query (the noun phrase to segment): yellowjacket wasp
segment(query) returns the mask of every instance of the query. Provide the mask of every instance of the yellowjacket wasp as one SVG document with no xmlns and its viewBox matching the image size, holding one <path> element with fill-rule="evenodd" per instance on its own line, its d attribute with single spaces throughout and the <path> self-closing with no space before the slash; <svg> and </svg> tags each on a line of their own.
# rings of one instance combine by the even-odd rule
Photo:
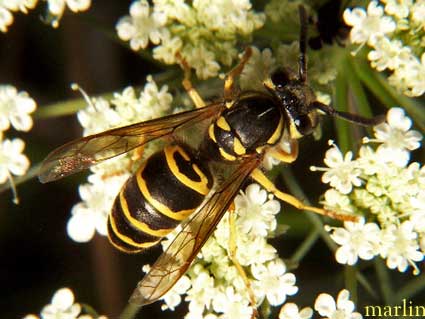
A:
<svg viewBox="0 0 425 319">
<path fill-rule="evenodd" d="M 312 89 L 307 85 L 306 44 L 307 27 L 305 10 L 301 5 L 299 10 L 301 24 L 298 75 L 287 69 L 277 69 L 263 83 L 267 93 L 256 91 L 239 91 L 234 80 L 242 71 L 251 54 L 251 49 L 247 49 L 241 61 L 225 78 L 223 98 L 207 106 L 190 82 L 189 66 L 182 64 L 186 72 L 183 84 L 197 109 L 111 130 L 72 141 L 50 153 L 43 163 L 39 177 L 42 182 L 49 182 L 74 173 L 121 154 L 134 150 L 155 139 L 164 138 L 169 142 L 164 148 L 143 161 L 138 169 L 127 181 L 117 196 L 108 219 L 109 239 L 114 246 L 124 252 L 137 253 L 156 244 L 182 222 L 182 229 L 146 275 L 139 283 L 131 298 L 131 302 L 141 305 L 152 303 L 164 295 L 186 271 L 231 204 L 245 180 L 250 177 L 278 198 L 298 208 L 341 219 L 349 220 L 354 218 L 320 208 L 305 205 L 298 199 L 277 189 L 260 169 L 264 156 L 268 154 L 286 164 L 296 160 L 298 153 L 297 139 L 310 134 L 318 124 L 318 111 L 362 125 L 372 125 L 381 122 L 382 117 L 369 119 L 356 115 L 338 111 L 317 101 Z M 201 122 L 205 128 L 198 131 L 196 143 L 182 142 L 182 134 Z M 283 139 L 291 145 L 290 152 L 284 151 L 280 146 Z M 220 181 L 215 177 L 218 173 L 223 177 Z"/>
</svg>

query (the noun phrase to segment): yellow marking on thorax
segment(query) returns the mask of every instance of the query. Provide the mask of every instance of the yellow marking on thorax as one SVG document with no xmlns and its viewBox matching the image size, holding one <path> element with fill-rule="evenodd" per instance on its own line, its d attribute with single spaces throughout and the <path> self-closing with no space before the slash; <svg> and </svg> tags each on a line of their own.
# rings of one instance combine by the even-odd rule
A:
<svg viewBox="0 0 425 319">
<path fill-rule="evenodd" d="M 183 210 L 175 212 L 165 205 L 153 198 L 150 193 L 148 189 L 145 181 L 142 176 L 142 173 L 146 164 L 146 162 L 139 170 L 136 174 L 137 183 L 140 190 L 145 198 L 148 202 L 150 204 L 162 214 L 174 220 L 181 221 L 187 218 L 195 209 L 191 209 Z"/>
<path fill-rule="evenodd" d="M 124 215 L 131 224 L 140 231 L 153 236 L 159 237 L 163 237 L 170 233 L 174 228 L 168 229 L 164 229 L 156 230 L 152 229 L 145 223 L 138 220 L 131 216 L 131 214 L 128 207 L 127 201 L 124 195 L 123 191 L 121 191 L 119 195 L 119 196 L 121 207 L 124 213 Z"/>
<path fill-rule="evenodd" d="M 283 117 L 281 116 L 279 120 L 279 121 L 278 125 L 276 129 L 272 135 L 268 140 L 267 143 L 272 145 L 276 143 L 279 139 L 283 132 Z"/>
<path fill-rule="evenodd" d="M 110 220 L 111 226 L 115 235 L 121 240 L 127 244 L 138 248 L 146 248 L 151 247 L 157 244 L 162 239 L 160 238 L 153 242 L 148 242 L 138 243 L 129 237 L 124 235 L 120 233 L 115 223 L 115 222 L 114 218 L 110 218 Z"/>
<path fill-rule="evenodd" d="M 230 126 L 226 120 L 223 116 L 220 116 L 216 122 L 217 126 L 222 129 L 226 131 L 230 131 L 231 130 Z"/>
<path fill-rule="evenodd" d="M 229 154 L 220 147 L 219 146 L 219 150 L 222 157 L 227 160 L 232 161 L 236 160 L 236 157 L 230 154 Z"/>
<path fill-rule="evenodd" d="M 234 152 L 239 155 L 241 155 L 246 154 L 246 150 L 245 148 L 240 141 L 239 138 L 235 137 L 234 138 L 234 144 L 233 142 L 234 148 Z"/>
<path fill-rule="evenodd" d="M 234 103 L 234 101 L 228 101 L 230 102 L 225 102 L 225 104 L 226 108 L 231 109 L 229 108 L 233 107 Z"/>
<path fill-rule="evenodd" d="M 198 182 L 191 179 L 179 171 L 179 168 L 176 162 L 174 157 L 174 153 L 179 152 L 185 160 L 189 162 L 190 158 L 184 151 L 181 147 L 177 146 L 172 146 L 171 147 L 167 147 L 164 151 L 167 163 L 171 171 L 176 178 L 183 184 L 193 190 L 203 195 L 207 195 L 210 190 L 208 187 L 208 179 L 205 175 L 199 168 L 196 164 L 193 164 L 192 167 L 201 180 Z"/>
<path fill-rule="evenodd" d="M 289 134 L 292 139 L 298 139 L 302 137 L 303 137 L 303 135 L 299 133 L 299 132 L 296 127 L 295 123 L 292 121 L 291 120 L 289 127 Z"/>
<path fill-rule="evenodd" d="M 208 131 L 210 139 L 211 138 L 216 144 L 217 142 L 214 131 L 214 124 L 211 124 L 209 127 Z"/>
<path fill-rule="evenodd" d="M 260 146 L 256 148 L 256 152 L 259 154 L 263 153 L 263 152 L 266 147 L 265 145 L 261 146 Z"/>
</svg>

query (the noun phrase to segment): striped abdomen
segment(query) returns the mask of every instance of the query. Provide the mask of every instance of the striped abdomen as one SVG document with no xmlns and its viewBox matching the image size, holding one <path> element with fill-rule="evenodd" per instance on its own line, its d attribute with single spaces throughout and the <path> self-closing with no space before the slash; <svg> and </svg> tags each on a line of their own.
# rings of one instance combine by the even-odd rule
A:
<svg viewBox="0 0 425 319">
<path fill-rule="evenodd" d="M 213 185 L 213 179 L 208 167 L 198 160 L 184 146 L 174 145 L 166 147 L 148 158 L 134 175 L 129 178 L 121 190 L 114 203 L 108 219 L 108 233 L 111 243 L 120 250 L 130 253 L 136 253 L 159 242 L 162 238 L 173 230 L 180 222 L 188 217 L 201 204 Z"/>
</svg>

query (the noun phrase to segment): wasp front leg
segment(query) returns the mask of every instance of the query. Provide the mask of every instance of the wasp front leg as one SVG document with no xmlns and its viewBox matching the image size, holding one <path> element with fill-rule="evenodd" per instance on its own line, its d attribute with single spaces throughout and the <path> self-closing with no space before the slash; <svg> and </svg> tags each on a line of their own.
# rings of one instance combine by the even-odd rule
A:
<svg viewBox="0 0 425 319">
<path fill-rule="evenodd" d="M 305 210 L 309 211 L 343 221 L 349 221 L 355 222 L 359 219 L 355 216 L 343 214 L 321 208 L 306 205 L 301 201 L 295 197 L 289 194 L 283 192 L 277 189 L 273 182 L 269 180 L 265 174 L 259 169 L 255 169 L 251 174 L 251 177 L 269 192 L 273 193 L 277 198 L 295 207 L 300 210 Z"/>
<path fill-rule="evenodd" d="M 238 65 L 231 70 L 226 76 L 224 86 L 224 97 L 226 101 L 230 101 L 233 99 L 235 91 L 235 78 L 241 74 L 246 64 L 250 58 L 252 54 L 252 50 L 249 46 L 245 50 L 244 54 Z"/>
<path fill-rule="evenodd" d="M 235 221 L 236 216 L 235 215 L 235 207 L 233 202 L 231 206 L 228 210 L 229 222 L 229 249 L 228 251 L 229 257 L 236 268 L 244 283 L 246 287 L 248 294 L 251 306 L 253 310 L 251 319 L 258 318 L 258 312 L 256 308 L 256 300 L 251 284 L 245 271 L 242 266 L 237 259 L 236 254 L 237 250 L 236 245 L 236 241 L 237 231 Z"/>
<path fill-rule="evenodd" d="M 290 151 L 288 152 L 279 147 L 275 147 L 267 151 L 267 155 L 268 154 L 281 162 L 286 163 L 290 163 L 294 162 L 297 158 L 299 149 L 297 140 L 294 139 L 289 142 Z"/>
<path fill-rule="evenodd" d="M 193 102 L 196 108 L 201 108 L 207 105 L 206 104 L 205 102 L 197 91 L 193 86 L 191 80 L 191 70 L 190 66 L 186 60 L 182 57 L 180 53 L 176 53 L 176 57 L 179 61 L 182 68 L 184 72 L 184 78 L 182 82 L 182 84 L 187 93 Z"/>
</svg>

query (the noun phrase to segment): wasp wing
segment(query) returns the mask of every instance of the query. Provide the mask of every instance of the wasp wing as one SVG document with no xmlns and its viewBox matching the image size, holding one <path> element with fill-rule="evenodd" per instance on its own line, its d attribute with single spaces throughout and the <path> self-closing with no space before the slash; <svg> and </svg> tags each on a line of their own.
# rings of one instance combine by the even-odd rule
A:
<svg viewBox="0 0 425 319">
<path fill-rule="evenodd" d="M 172 134 L 181 127 L 190 125 L 213 117 L 218 114 L 223 107 L 221 103 L 214 103 L 203 108 L 192 110 L 126 126 L 110 130 L 75 140 L 64 145 L 51 152 L 43 162 L 39 174 L 39 178 L 42 183 L 53 181 L 85 169 L 103 161 L 130 151 L 152 140 Z"/>
<path fill-rule="evenodd" d="M 223 184 L 219 186 L 209 198 L 188 222 L 184 224 L 182 229 L 177 235 L 170 245 L 155 263 L 147 274 L 138 284 L 129 302 L 140 305 L 145 305 L 154 302 L 160 298 L 173 287 L 176 282 L 183 276 L 196 256 L 219 222 L 240 189 L 243 183 L 253 170 L 258 166 L 259 160 L 255 157 L 247 159 L 237 167 L 237 168 Z"/>
</svg>

